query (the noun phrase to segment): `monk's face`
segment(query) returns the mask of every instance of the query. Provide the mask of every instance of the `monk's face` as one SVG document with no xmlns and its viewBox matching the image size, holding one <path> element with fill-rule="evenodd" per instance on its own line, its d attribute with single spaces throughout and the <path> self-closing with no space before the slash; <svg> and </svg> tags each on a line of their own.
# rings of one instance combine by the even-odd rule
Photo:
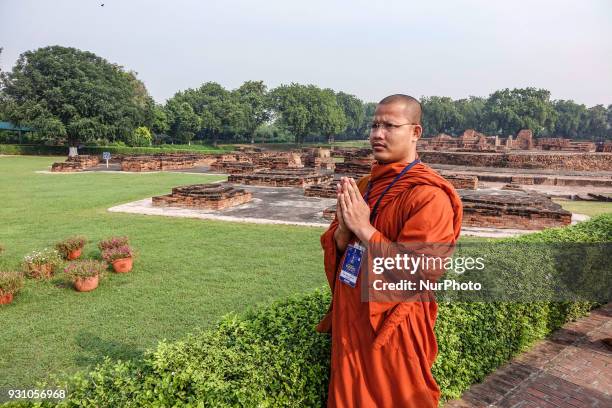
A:
<svg viewBox="0 0 612 408">
<path fill-rule="evenodd" d="M 420 136 L 422 131 L 421 126 L 415 123 L 410 111 L 405 104 L 400 102 L 396 103 L 379 104 L 376 109 L 372 124 L 379 126 L 373 126 L 371 130 L 369 140 L 373 150 L 374 157 L 378 162 L 387 163 L 406 161 L 413 161 L 416 157 L 416 143 Z"/>
</svg>

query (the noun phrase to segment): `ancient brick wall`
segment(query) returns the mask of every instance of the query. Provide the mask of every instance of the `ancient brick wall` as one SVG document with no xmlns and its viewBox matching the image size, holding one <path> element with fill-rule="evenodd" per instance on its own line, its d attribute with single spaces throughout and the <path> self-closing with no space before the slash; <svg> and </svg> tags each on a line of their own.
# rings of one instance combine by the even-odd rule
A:
<svg viewBox="0 0 612 408">
<path fill-rule="evenodd" d="M 581 171 L 612 171 L 612 154 L 608 153 L 542 153 L 538 152 L 530 153 L 473 153 L 455 152 L 423 151 L 418 154 L 425 163 L 485 167 L 540 169 L 574 170 Z"/>
<path fill-rule="evenodd" d="M 153 155 L 144 155 L 126 156 L 121 159 L 121 169 L 124 171 L 140 172 L 145 171 L 155 171 L 193 168 L 201 159 L 201 155 L 187 154 L 157 154 Z"/>
<path fill-rule="evenodd" d="M 226 183 L 210 183 L 206 184 L 199 184 L 175 187 L 170 195 L 157 196 L 152 198 L 152 202 L 154 206 L 173 206 L 189 208 L 210 209 L 218 210 L 245 203 L 251 201 L 252 197 L 251 193 L 247 192 L 243 189 L 238 189 Z"/>
<path fill-rule="evenodd" d="M 305 196 L 313 197 L 328 198 L 337 198 L 337 191 L 336 184 L 332 182 L 333 183 L 328 183 L 322 184 L 312 185 L 305 188 Z"/>
<path fill-rule="evenodd" d="M 466 175 L 458 175 L 442 174 L 442 176 L 452 184 L 455 189 L 465 189 L 476 190 L 478 187 L 478 177 L 474 176 Z"/>
<path fill-rule="evenodd" d="M 76 172 L 85 170 L 85 169 L 97 166 L 99 164 L 100 160 L 98 156 L 90 155 L 79 155 L 73 156 L 67 158 L 65 162 L 57 162 L 52 164 L 51 171 L 54 172 Z"/>
<path fill-rule="evenodd" d="M 327 183 L 333 181 L 333 175 L 320 173 L 305 168 L 303 169 L 267 170 L 256 172 L 252 174 L 233 174 L 228 176 L 228 181 L 232 183 L 250 185 L 281 187 L 306 187 L 315 184 Z"/>
<path fill-rule="evenodd" d="M 520 191 L 492 190 L 479 190 L 475 191 L 461 190 L 460 194 L 463 204 L 463 225 L 475 227 L 521 229 L 538 230 L 551 227 L 565 226 L 571 223 L 571 213 L 567 211 L 544 195 L 536 193 Z"/>
<path fill-rule="evenodd" d="M 370 174 L 372 163 L 372 161 L 368 160 L 353 160 L 347 162 L 347 161 L 340 163 L 336 163 L 334 172 L 337 174 L 341 174 L 350 176 L 354 178 L 359 178 L 364 176 Z"/>
</svg>

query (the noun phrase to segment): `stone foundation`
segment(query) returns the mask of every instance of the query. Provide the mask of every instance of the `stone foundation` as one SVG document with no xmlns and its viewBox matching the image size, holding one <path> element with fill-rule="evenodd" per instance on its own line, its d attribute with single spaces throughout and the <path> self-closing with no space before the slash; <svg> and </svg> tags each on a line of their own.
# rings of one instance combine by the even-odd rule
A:
<svg viewBox="0 0 612 408">
<path fill-rule="evenodd" d="M 478 179 L 476 176 L 464 175 L 458 175 L 442 174 L 442 177 L 451 183 L 455 189 L 463 189 L 476 190 L 478 187 Z"/>
<path fill-rule="evenodd" d="M 266 167 L 275 170 L 302 168 L 304 167 L 300 155 L 296 153 L 286 153 L 276 156 L 272 156 L 265 159 L 267 163 Z"/>
<path fill-rule="evenodd" d="M 472 153 L 456 152 L 422 151 L 419 155 L 423 162 L 433 164 L 443 164 L 467 166 L 536 169 L 547 169 L 589 171 L 612 171 L 612 153 L 526 153 Z"/>
<path fill-rule="evenodd" d="M 337 198 L 337 190 L 336 183 L 328 183 L 309 186 L 305 188 L 305 196 L 311 197 L 330 198 Z"/>
<path fill-rule="evenodd" d="M 333 205 L 329 207 L 324 209 L 322 213 L 324 219 L 325 218 L 327 220 L 331 221 L 330 222 L 334 220 L 336 216 L 337 206 L 335 205 Z"/>
<path fill-rule="evenodd" d="M 201 155 L 185 154 L 162 154 L 146 155 L 126 156 L 121 159 L 121 167 L 122 171 L 140 172 L 147 171 L 157 171 L 194 168 L 201 159 Z"/>
<path fill-rule="evenodd" d="M 547 197 L 541 194 L 519 190 L 460 190 L 459 194 L 463 203 L 463 226 L 487 228 L 534 230 L 540 230 L 545 228 L 565 226 L 571 224 L 571 213 L 563 209 Z M 324 209 L 323 217 L 331 221 L 335 218 L 336 205 Z"/>
<path fill-rule="evenodd" d="M 460 194 L 463 204 L 463 225 L 475 227 L 522 229 L 531 230 L 540 230 L 545 228 L 565 226 L 571 224 L 571 213 L 567 211 L 544 195 L 531 192 L 500 190 L 480 190 L 476 191 L 462 190 Z"/>
<path fill-rule="evenodd" d="M 329 149 L 317 148 L 303 148 L 302 161 L 304 166 L 314 168 L 320 170 L 329 170 L 333 171 L 335 168 L 335 162 L 331 156 L 331 152 Z"/>
<path fill-rule="evenodd" d="M 335 173 L 349 176 L 358 179 L 364 176 L 369 175 L 371 171 L 372 161 L 368 159 L 356 159 L 347 162 L 347 161 L 340 163 L 336 163 L 335 169 Z"/>
<path fill-rule="evenodd" d="M 281 187 L 306 187 L 311 185 L 325 183 L 333 181 L 333 174 L 327 174 L 319 173 L 310 169 L 285 169 L 283 170 L 264 170 L 249 174 L 233 174 L 228 176 L 228 181 L 232 183 L 250 185 Z"/>
<path fill-rule="evenodd" d="M 244 162 L 234 162 L 232 163 L 227 163 L 224 168 L 224 171 L 229 174 L 250 174 L 260 170 L 266 169 L 265 168 L 252 163 Z"/>
<path fill-rule="evenodd" d="M 251 201 L 252 197 L 250 193 L 242 189 L 237 189 L 231 185 L 226 183 L 210 183 L 208 184 L 196 184 L 176 187 L 172 189 L 172 193 L 168 195 L 152 197 L 152 202 L 154 206 L 171 206 L 204 209 L 211 209 L 218 210 L 242 204 Z"/>
<path fill-rule="evenodd" d="M 612 187 L 612 178 L 603 176 L 599 177 L 573 176 L 565 176 L 529 175 L 497 174 L 486 173 L 484 174 L 475 174 L 479 181 L 484 182 L 494 182 L 511 183 L 523 185 L 539 185 L 562 186 L 581 186 L 604 187 Z"/>
<path fill-rule="evenodd" d="M 54 172 L 76 172 L 85 170 L 85 169 L 97 166 L 99 164 L 100 160 L 98 156 L 88 155 L 79 155 L 73 156 L 67 158 L 65 162 L 57 162 L 52 164 L 51 171 Z"/>
</svg>

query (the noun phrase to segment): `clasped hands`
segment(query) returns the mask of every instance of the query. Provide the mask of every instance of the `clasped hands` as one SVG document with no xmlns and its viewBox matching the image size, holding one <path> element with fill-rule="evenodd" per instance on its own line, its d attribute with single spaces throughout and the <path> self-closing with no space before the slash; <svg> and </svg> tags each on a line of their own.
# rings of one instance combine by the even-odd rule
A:
<svg viewBox="0 0 612 408">
<path fill-rule="evenodd" d="M 337 185 L 337 202 L 336 219 L 338 222 L 338 228 L 335 235 L 337 244 L 340 249 L 345 249 L 352 232 L 362 243 L 367 243 L 376 230 L 370 223 L 370 208 L 363 198 L 354 179 L 346 177 L 342 177 Z"/>
</svg>

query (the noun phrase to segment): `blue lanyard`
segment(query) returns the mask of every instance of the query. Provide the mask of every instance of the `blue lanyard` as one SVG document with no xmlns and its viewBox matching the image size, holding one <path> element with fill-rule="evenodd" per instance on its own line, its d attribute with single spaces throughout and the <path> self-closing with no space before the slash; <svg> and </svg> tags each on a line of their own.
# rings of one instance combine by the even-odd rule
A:
<svg viewBox="0 0 612 408">
<path fill-rule="evenodd" d="M 384 196 L 396 182 L 412 168 L 416 164 L 420 163 L 420 159 L 416 159 L 405 167 L 384 190 L 376 202 L 371 213 L 370 218 L 370 222 L 373 223 L 377 213 L 380 204 Z M 372 186 L 371 180 L 370 182 L 369 180 L 366 193 L 364 199 L 367 204 L 368 199 Z"/>
</svg>

